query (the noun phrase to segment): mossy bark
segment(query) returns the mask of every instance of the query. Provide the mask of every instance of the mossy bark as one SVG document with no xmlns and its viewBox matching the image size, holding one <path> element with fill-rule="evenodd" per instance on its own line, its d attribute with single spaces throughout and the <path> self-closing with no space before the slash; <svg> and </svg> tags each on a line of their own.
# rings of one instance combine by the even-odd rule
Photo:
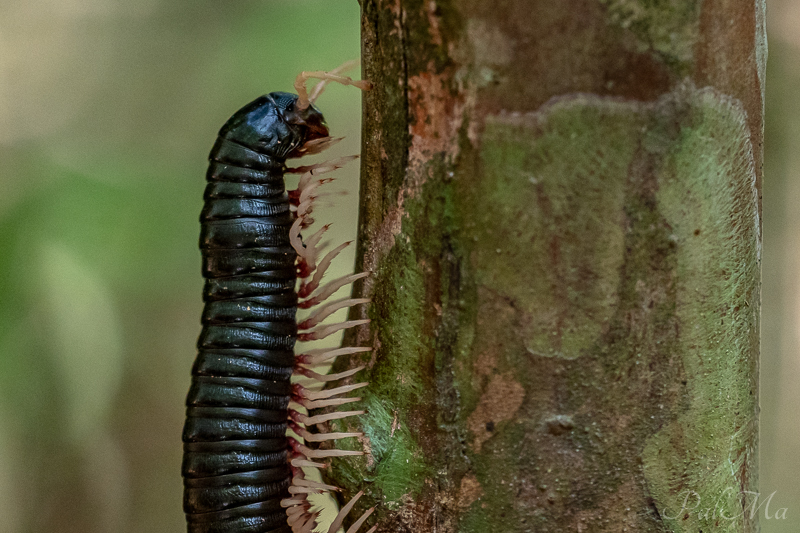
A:
<svg viewBox="0 0 800 533">
<path fill-rule="evenodd" d="M 757 381 L 759 334 L 759 200 L 765 48 L 762 3 L 736 0 L 657 1 L 633 0 L 362 0 L 364 75 L 377 87 L 366 95 L 358 266 L 374 273 L 357 291 L 371 297 L 370 326 L 351 335 L 354 342 L 375 347 L 367 368 L 366 416 L 354 423 L 363 429 L 366 458 L 339 462 L 331 475 L 349 490 L 366 489 L 365 506 L 377 503 L 379 532 L 665 531 L 756 531 L 747 491 L 756 491 Z"/>
</svg>

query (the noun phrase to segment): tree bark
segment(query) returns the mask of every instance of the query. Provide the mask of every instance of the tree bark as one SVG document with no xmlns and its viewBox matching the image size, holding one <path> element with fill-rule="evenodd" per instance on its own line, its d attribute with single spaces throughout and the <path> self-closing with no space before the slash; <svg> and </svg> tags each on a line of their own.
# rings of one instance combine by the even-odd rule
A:
<svg viewBox="0 0 800 533">
<path fill-rule="evenodd" d="M 378 503 L 378 532 L 757 531 L 746 491 L 756 491 L 760 244 L 759 203 L 765 46 L 762 1 L 729 0 L 681 1 L 611 0 L 362 0 L 363 75 L 376 84 L 365 100 L 358 266 L 373 273 L 358 291 L 371 297 L 370 326 L 355 333 L 352 340 L 376 349 L 365 361 L 370 385 L 364 399 L 367 414 L 356 423 L 365 433 L 366 458 L 339 462 L 331 475 L 349 490 L 367 490 L 364 506 Z"/>
</svg>

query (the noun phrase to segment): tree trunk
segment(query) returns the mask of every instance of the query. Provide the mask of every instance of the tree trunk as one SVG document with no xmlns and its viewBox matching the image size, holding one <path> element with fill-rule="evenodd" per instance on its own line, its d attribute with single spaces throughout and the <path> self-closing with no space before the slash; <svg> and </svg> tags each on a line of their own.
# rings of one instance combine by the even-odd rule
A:
<svg viewBox="0 0 800 533">
<path fill-rule="evenodd" d="M 362 0 L 363 72 L 377 87 L 366 96 L 359 238 L 360 268 L 374 273 L 358 291 L 371 297 L 370 327 L 354 334 L 355 342 L 376 347 L 367 364 L 366 414 L 360 421 L 367 458 L 339 462 L 332 476 L 350 490 L 366 489 L 365 506 L 378 503 L 378 532 L 554 532 L 757 531 L 748 491 L 756 491 L 760 244 L 759 202 L 764 64 L 763 2 L 734 0 L 492 0 Z"/>
</svg>

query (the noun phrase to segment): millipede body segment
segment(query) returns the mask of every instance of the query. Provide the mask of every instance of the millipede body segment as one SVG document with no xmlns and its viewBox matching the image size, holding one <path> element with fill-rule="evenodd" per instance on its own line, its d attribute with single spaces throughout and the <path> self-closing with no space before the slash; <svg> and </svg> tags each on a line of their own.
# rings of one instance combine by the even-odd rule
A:
<svg viewBox="0 0 800 533">
<path fill-rule="evenodd" d="M 368 82 L 351 80 L 338 75 L 347 66 L 328 73 L 302 73 L 297 79 L 298 95 L 278 91 L 258 98 L 234 114 L 222 128 L 210 154 L 200 239 L 205 283 L 202 328 L 187 401 L 187 416 L 183 434 L 184 507 L 189 533 L 309 533 L 316 525 L 316 515 L 306 496 L 336 488 L 306 479 L 303 468 L 322 468 L 321 458 L 362 453 L 314 449 L 313 442 L 358 436 L 352 433 L 325 434 L 314 431 L 315 424 L 362 413 L 354 410 L 313 416 L 312 409 L 339 405 L 359 400 L 339 397 L 366 384 L 357 384 L 325 389 L 316 385 L 349 377 L 360 369 L 327 377 L 314 371 L 315 366 L 330 362 L 334 357 L 369 350 L 351 347 L 315 350 L 295 355 L 295 341 L 321 339 L 337 331 L 367 322 L 353 321 L 329 325 L 320 323 L 334 311 L 368 300 L 346 299 L 323 304 L 337 289 L 364 276 L 358 273 L 321 286 L 324 271 L 345 245 L 339 246 L 319 260 L 319 241 L 327 226 L 304 240 L 299 234 L 313 222 L 310 216 L 318 187 L 326 181 L 317 176 L 338 168 L 353 157 L 288 170 L 286 160 L 321 151 L 339 139 L 330 138 L 321 112 L 312 103 L 329 80 L 368 89 Z M 283 177 L 288 171 L 301 174 L 297 190 L 286 192 Z M 310 76 L 322 79 L 309 98 L 304 83 Z M 319 307 L 298 325 L 297 308 Z M 335 533 L 354 500 L 341 511 L 330 531 Z M 347 531 L 354 533 L 363 523 L 368 513 Z M 303 376 L 304 383 L 292 383 L 292 376 Z M 299 438 L 286 436 L 290 428 Z"/>
</svg>

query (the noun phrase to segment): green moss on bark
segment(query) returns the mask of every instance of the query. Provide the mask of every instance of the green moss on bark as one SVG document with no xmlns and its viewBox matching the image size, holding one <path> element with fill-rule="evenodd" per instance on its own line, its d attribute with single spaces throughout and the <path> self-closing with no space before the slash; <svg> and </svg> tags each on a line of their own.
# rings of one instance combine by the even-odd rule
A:
<svg viewBox="0 0 800 533">
<path fill-rule="evenodd" d="M 505 532 L 586 527 L 594 531 L 662 531 L 688 485 L 705 499 L 718 498 L 723 488 L 738 478 L 751 488 L 753 480 L 741 469 L 750 469 L 756 437 L 750 421 L 755 411 L 753 373 L 757 333 L 757 239 L 752 159 L 740 108 L 714 92 L 686 87 L 651 105 L 581 95 L 553 101 L 536 114 L 488 118 L 479 152 L 467 149 L 451 176 L 435 162 L 428 163 L 429 179 L 404 199 L 401 223 L 392 248 L 377 262 L 371 314 L 380 349 L 371 369 L 368 414 L 361 422 L 369 452 L 367 461 L 354 461 L 347 478 L 371 480 L 371 495 L 397 516 L 432 508 L 425 524 L 448 523 L 453 531 L 477 533 L 502 523 Z"/>
<path fill-rule="evenodd" d="M 595 343 L 606 328 L 617 299 L 617 288 L 624 236 L 622 207 L 627 169 L 636 147 L 642 119 L 634 114 L 617 114 L 614 121 L 608 120 L 607 113 L 590 105 L 581 105 L 579 99 L 555 104 L 542 115 L 524 117 L 498 116 L 489 119 L 484 132 L 481 170 L 485 176 L 476 189 L 461 192 L 464 216 L 461 226 L 472 243 L 476 282 L 499 296 L 512 298 L 519 303 L 526 351 L 535 356 L 576 358 Z M 535 142 L 531 142 L 531 132 L 535 132 Z"/>
<path fill-rule="evenodd" d="M 480 187 L 461 190 L 465 250 L 479 295 L 475 314 L 478 336 L 461 377 L 465 425 L 470 428 L 473 445 L 467 454 L 483 493 L 463 516 L 460 531 L 481 531 L 490 523 L 520 524 L 515 531 L 526 531 L 532 521 L 541 529 L 571 508 L 578 520 L 592 530 L 615 531 L 609 521 L 644 532 L 678 524 L 667 519 L 679 513 L 688 490 L 710 506 L 728 504 L 726 516 L 740 516 L 746 503 L 739 490 L 755 490 L 751 472 L 755 455 L 755 372 L 758 331 L 758 230 L 752 153 L 741 107 L 710 90 L 697 91 L 687 87 L 649 106 L 581 96 L 556 102 L 528 117 L 495 117 L 487 122 L 479 163 L 473 170 L 486 176 Z M 497 375 L 520 382 L 527 394 L 510 424 L 470 424 Z M 696 514 L 674 531 L 693 531 L 720 521 Z M 610 497 L 640 511 L 629 515 L 603 508 Z M 568 360 L 580 356 L 587 358 L 581 365 L 543 362 L 554 355 Z M 742 530 L 742 519 L 724 521 L 725 530 Z M 632 479 L 647 483 L 650 492 L 641 493 L 628 483 Z"/>
<path fill-rule="evenodd" d="M 365 66 L 378 89 L 367 95 L 362 197 L 361 262 L 372 273 L 362 292 L 371 296 L 371 328 L 353 335 L 359 345 L 371 344 L 376 350 L 367 362 L 367 414 L 361 421 L 368 456 L 338 470 L 352 491 L 371 481 L 361 507 L 379 503 L 378 532 L 665 531 L 679 527 L 668 521 L 688 484 L 707 500 L 733 479 L 744 489 L 754 487 L 756 323 L 758 242 L 752 146 L 760 137 L 752 109 L 759 88 L 743 89 L 747 81 L 701 90 L 679 80 L 700 71 L 704 79 L 729 79 L 734 56 L 746 70 L 754 66 L 756 52 L 733 38 L 750 24 L 741 4 L 726 3 L 737 24 L 717 24 L 713 2 L 629 2 L 624 0 L 510 1 L 502 6 L 478 0 L 411 2 L 364 2 Z M 747 123 L 740 105 L 722 92 L 746 99 Z"/>
<path fill-rule="evenodd" d="M 372 366 L 369 376 L 371 387 L 364 396 L 363 405 L 366 414 L 359 419 L 359 428 L 366 436 L 358 442 L 350 442 L 350 449 L 366 448 L 368 456 L 366 461 L 359 458 L 334 463 L 334 473 L 360 487 L 363 480 L 371 483 L 366 488 L 374 499 L 383 503 L 389 509 L 397 508 L 403 497 L 418 497 L 430 468 L 420 443 L 410 432 L 408 422 L 409 415 L 429 401 L 426 384 L 431 381 L 431 376 L 425 371 L 430 363 L 430 350 L 420 332 L 423 328 L 425 292 L 424 275 L 417 262 L 413 248 L 402 242 L 397 242 L 375 273 L 377 281 L 372 298 L 385 302 L 391 302 L 391 306 L 374 306 L 369 313 L 381 342 L 393 347 L 392 351 L 380 351 L 379 364 Z M 334 425 L 339 430 L 352 429 L 351 422 L 346 420 Z"/>
<path fill-rule="evenodd" d="M 690 72 L 694 61 L 694 50 L 700 34 L 700 15 L 702 0 L 598 0 L 607 9 L 607 19 L 610 24 L 633 33 L 636 37 L 636 46 L 640 52 L 651 51 L 657 54 L 679 75 L 685 75 Z"/>
<path fill-rule="evenodd" d="M 673 229 L 678 249 L 677 276 L 677 317 L 681 331 L 679 348 L 688 376 L 688 408 L 649 439 L 644 452 L 644 467 L 649 486 L 672 532 L 685 532 L 705 529 L 723 532 L 749 530 L 754 526 L 747 508 L 751 500 L 741 491 L 755 490 L 756 430 L 753 417 L 757 409 L 757 369 L 760 249 L 758 245 L 759 229 L 752 148 L 747 140 L 746 117 L 739 104 L 706 90 L 691 96 L 689 118 L 662 169 L 657 205 Z"/>
</svg>

